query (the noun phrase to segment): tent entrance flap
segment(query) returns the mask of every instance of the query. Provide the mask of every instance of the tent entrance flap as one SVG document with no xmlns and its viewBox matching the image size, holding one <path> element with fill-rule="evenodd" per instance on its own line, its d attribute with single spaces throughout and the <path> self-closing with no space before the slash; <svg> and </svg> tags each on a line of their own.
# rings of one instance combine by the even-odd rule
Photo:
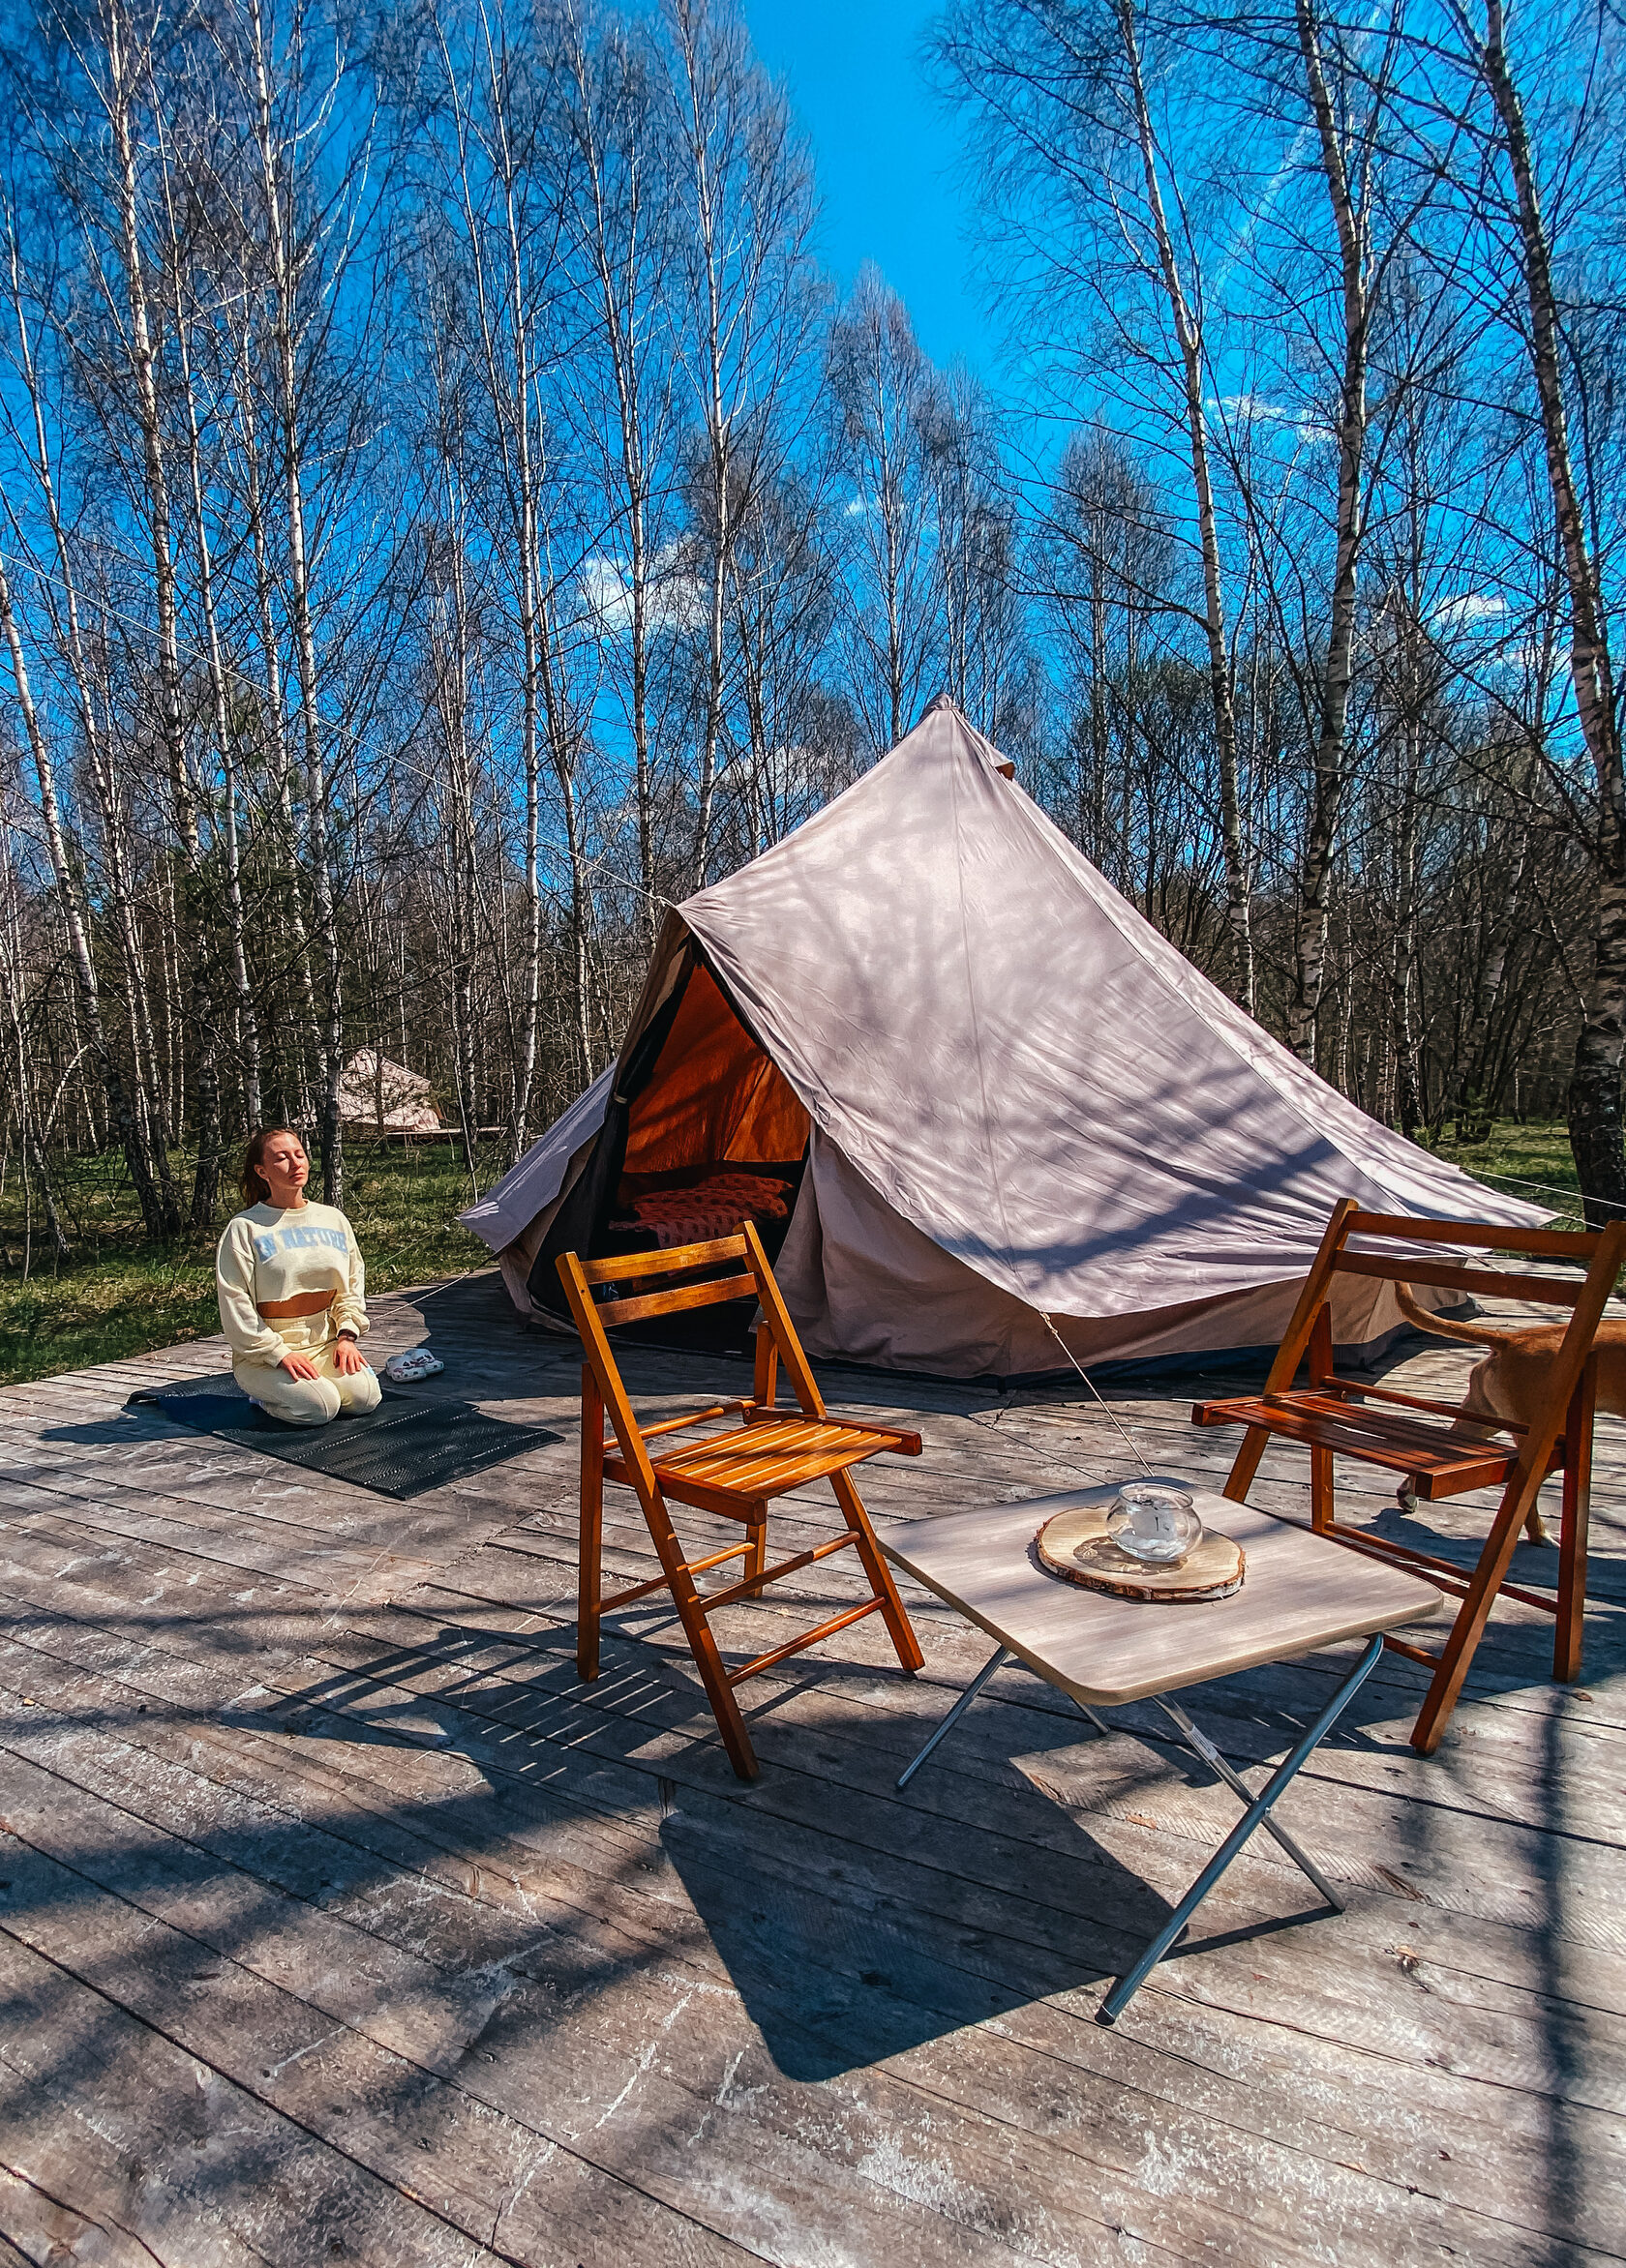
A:
<svg viewBox="0 0 1626 2268">
<path fill-rule="evenodd" d="M 674 1021 L 643 1090 L 629 1099 L 627 1141 L 622 1169 L 625 1176 L 657 1176 L 726 1164 L 759 1166 L 799 1160 L 806 1149 L 809 1117 L 777 1068 L 746 1030 L 709 970 L 703 963 L 692 970 L 682 989 Z"/>
<path fill-rule="evenodd" d="M 555 1261 L 567 1248 L 589 1257 L 670 1246 L 738 1230 L 741 1218 L 754 1218 L 771 1256 L 783 1240 L 806 1154 L 810 1120 L 789 1085 L 741 1022 L 725 993 L 691 942 L 682 972 L 649 1027 L 634 1046 L 611 1101 L 594 1155 L 557 1214 L 530 1273 L 530 1297 L 554 1312 L 563 1312 Z"/>
</svg>

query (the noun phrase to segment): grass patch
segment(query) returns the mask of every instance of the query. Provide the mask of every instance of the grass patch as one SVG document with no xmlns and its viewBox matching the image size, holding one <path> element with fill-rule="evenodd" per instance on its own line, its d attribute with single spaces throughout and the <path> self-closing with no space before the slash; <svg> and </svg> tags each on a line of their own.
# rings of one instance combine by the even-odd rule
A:
<svg viewBox="0 0 1626 2268">
<path fill-rule="evenodd" d="M 1579 1206 L 1579 1186 L 1566 1125 L 1560 1122 L 1521 1123 L 1511 1120 L 1497 1120 L 1485 1143 L 1464 1144 L 1442 1138 L 1435 1152 L 1495 1189 L 1565 1214 L 1567 1198 L 1573 1217 L 1559 1218 L 1554 1226 L 1581 1227 Z"/>
<path fill-rule="evenodd" d="M 58 1201 L 75 1246 L 73 1257 L 55 1268 L 36 1201 L 30 1271 L 23 1279 L 27 1202 L 14 1160 L 0 1190 L 0 1385 L 39 1378 L 211 1335 L 220 1328 L 213 1288 L 217 1232 L 157 1247 L 145 1238 L 120 1156 L 51 1161 Z M 485 1245 L 456 1223 L 456 1212 L 472 1201 L 472 1187 L 456 1146 L 439 1143 L 403 1149 L 353 1145 L 347 1149 L 346 1206 L 365 1254 L 370 1293 L 455 1276 L 491 1261 Z M 482 1192 L 497 1178 L 502 1162 L 493 1145 L 479 1158 Z M 171 1160 L 178 1186 L 189 1188 L 193 1159 L 177 1151 Z"/>
<path fill-rule="evenodd" d="M 58 1196 L 75 1241 L 75 1256 L 54 1270 L 36 1206 L 31 1274 L 23 1281 L 24 1194 L 14 1163 L 0 1190 L 0 1383 L 18 1383 L 207 1336 L 219 1329 L 213 1286 L 214 1234 L 158 1248 L 146 1241 L 119 1156 L 61 1161 Z M 455 1221 L 473 1194 L 459 1149 L 449 1143 L 402 1149 L 352 1146 L 346 1156 L 346 1206 L 366 1256 L 370 1292 L 449 1278 L 490 1262 L 486 1247 Z M 1482 1145 L 1441 1140 L 1437 1152 L 1491 1186 L 1562 1210 L 1578 1184 L 1564 1126 L 1502 1120 Z M 503 1161 L 490 1145 L 479 1159 L 482 1191 L 497 1178 Z M 178 1152 L 171 1163 L 179 1186 L 189 1186 L 193 1160 Z M 1580 1226 L 1579 1211 L 1558 1225 Z"/>
</svg>

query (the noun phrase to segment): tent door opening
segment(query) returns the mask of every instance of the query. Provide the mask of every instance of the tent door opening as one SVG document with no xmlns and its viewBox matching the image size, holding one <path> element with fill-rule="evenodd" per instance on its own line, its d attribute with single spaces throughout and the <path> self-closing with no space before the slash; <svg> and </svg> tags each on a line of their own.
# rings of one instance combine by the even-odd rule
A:
<svg viewBox="0 0 1626 2268">
<path fill-rule="evenodd" d="M 593 1155 L 558 1211 L 529 1275 L 531 1298 L 556 1315 L 565 1313 L 555 1259 L 567 1249 L 588 1258 L 666 1249 L 737 1233 L 743 1218 L 754 1221 L 771 1265 L 779 1257 L 806 1163 L 810 1126 L 806 1111 L 748 1028 L 692 940 L 673 989 L 628 1053 Z M 753 1302 L 744 1299 L 623 1327 L 617 1337 L 717 1351 L 749 1352 Z"/>
</svg>

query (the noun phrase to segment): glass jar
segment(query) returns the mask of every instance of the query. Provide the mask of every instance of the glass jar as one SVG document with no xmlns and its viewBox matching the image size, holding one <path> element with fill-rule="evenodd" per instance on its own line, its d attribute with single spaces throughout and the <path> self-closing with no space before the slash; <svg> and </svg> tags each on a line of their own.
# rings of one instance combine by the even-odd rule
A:
<svg viewBox="0 0 1626 2268">
<path fill-rule="evenodd" d="M 1202 1539 L 1204 1531 L 1190 1493 L 1173 1484 L 1147 1479 L 1127 1483 L 1107 1512 L 1106 1537 L 1129 1558 L 1149 1566 L 1179 1567 Z"/>
</svg>

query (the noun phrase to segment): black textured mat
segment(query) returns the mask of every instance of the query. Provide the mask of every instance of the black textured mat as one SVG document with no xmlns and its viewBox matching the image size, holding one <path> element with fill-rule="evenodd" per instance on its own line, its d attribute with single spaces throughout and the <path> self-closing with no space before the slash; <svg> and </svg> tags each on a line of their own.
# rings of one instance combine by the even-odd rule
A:
<svg viewBox="0 0 1626 2268">
<path fill-rule="evenodd" d="M 402 1501 L 475 1475 L 528 1449 L 557 1444 L 564 1437 L 546 1427 L 498 1419 L 462 1401 L 422 1401 L 386 1390 L 377 1410 L 355 1417 L 341 1416 L 320 1427 L 292 1427 L 254 1407 L 241 1393 L 201 1389 L 176 1393 L 142 1391 L 130 1396 L 126 1407 L 150 1407 L 198 1432 L 273 1456 L 286 1463 Z"/>
</svg>

